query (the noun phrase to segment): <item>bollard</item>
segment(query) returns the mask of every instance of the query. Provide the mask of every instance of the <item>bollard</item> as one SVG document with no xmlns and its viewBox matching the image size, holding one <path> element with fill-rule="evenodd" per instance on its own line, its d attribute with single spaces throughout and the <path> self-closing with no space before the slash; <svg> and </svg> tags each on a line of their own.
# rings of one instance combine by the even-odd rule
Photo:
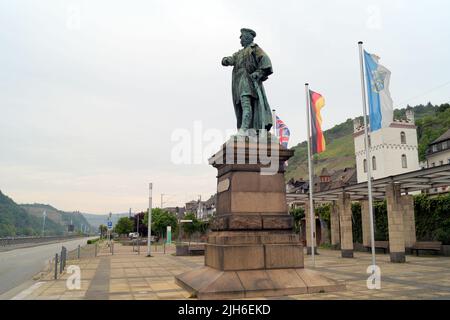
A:
<svg viewBox="0 0 450 320">
<path fill-rule="evenodd" d="M 80 245 L 78 245 L 78 252 L 77 250 L 78 261 L 80 258 Z"/>
<path fill-rule="evenodd" d="M 97 257 L 97 243 L 95 243 L 95 257 Z"/>
<path fill-rule="evenodd" d="M 58 259 L 58 253 L 56 253 L 55 256 L 55 269 L 54 278 L 55 280 L 57 279 L 57 275 Z"/>
<path fill-rule="evenodd" d="M 63 259 L 64 261 L 63 256 L 63 248 L 61 249 L 60 260 L 59 258 L 60 262 L 60 268 L 59 272 L 60 271 L 59 273 L 61 274 L 63 270 Z"/>
<path fill-rule="evenodd" d="M 66 255 L 65 248 L 63 245 L 61 255 L 62 262 L 62 265 L 61 272 L 65 269 Z"/>
<path fill-rule="evenodd" d="M 67 249 L 68 248 L 64 247 L 64 257 L 63 270 L 64 270 L 66 266 L 67 256 Z"/>
</svg>

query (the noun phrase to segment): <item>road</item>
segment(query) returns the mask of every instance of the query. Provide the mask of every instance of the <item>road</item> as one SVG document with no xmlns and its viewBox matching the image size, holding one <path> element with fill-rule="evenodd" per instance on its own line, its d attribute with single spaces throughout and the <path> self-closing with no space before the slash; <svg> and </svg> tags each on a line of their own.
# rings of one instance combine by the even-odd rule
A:
<svg viewBox="0 0 450 320">
<path fill-rule="evenodd" d="M 61 251 L 61 246 L 64 245 L 68 251 L 72 250 L 78 247 L 78 245 L 86 245 L 89 238 L 83 238 L 81 239 L 71 240 L 48 244 L 44 244 L 32 247 L 16 249 L 10 251 L 0 252 L 0 297 L 8 291 L 32 280 L 33 276 L 42 270 L 55 255 Z"/>
</svg>

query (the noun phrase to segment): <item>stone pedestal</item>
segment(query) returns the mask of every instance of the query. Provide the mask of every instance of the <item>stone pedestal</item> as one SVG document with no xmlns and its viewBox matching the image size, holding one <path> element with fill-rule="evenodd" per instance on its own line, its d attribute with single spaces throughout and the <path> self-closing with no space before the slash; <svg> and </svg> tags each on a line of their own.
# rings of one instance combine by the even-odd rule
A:
<svg viewBox="0 0 450 320">
<path fill-rule="evenodd" d="M 338 198 L 338 203 L 340 223 L 341 241 L 341 256 L 344 258 L 353 258 L 353 244 L 352 223 L 352 219 L 351 202 L 350 195 L 346 193 L 341 193 Z"/>
<path fill-rule="evenodd" d="M 389 236 L 390 258 L 391 262 L 395 262 L 402 263 L 406 261 L 405 254 L 405 248 L 407 252 L 416 241 L 415 229 L 414 210 L 413 198 L 409 195 L 401 196 L 400 185 L 392 183 L 386 186 L 386 196 L 387 204 L 388 222 Z"/>
<path fill-rule="evenodd" d="M 405 238 L 405 251 L 407 254 L 411 254 L 412 248 L 416 241 L 415 215 L 414 214 L 414 199 L 412 195 L 405 195 L 401 197 L 401 202 L 403 213 L 404 234 Z"/>
<path fill-rule="evenodd" d="M 370 218 L 369 201 L 367 200 L 362 200 L 361 202 L 360 200 L 361 208 L 362 232 L 363 247 L 371 247 L 371 239 L 370 222 Z"/>
<path fill-rule="evenodd" d="M 304 269 L 303 248 L 298 236 L 292 232 L 293 220 L 287 211 L 284 176 L 284 162 L 293 155 L 293 151 L 283 148 L 269 137 L 265 139 L 244 139 L 233 137 L 210 159 L 210 164 L 218 170 L 216 217 L 212 223 L 205 250 L 205 266 L 176 276 L 176 283 L 189 291 L 192 295 L 201 299 L 212 299 L 277 296 L 317 292 L 327 292 L 345 289 L 345 284 L 330 279 L 310 270 Z"/>
<path fill-rule="evenodd" d="M 340 229 L 339 216 L 339 212 L 338 207 L 336 201 L 333 201 L 331 205 L 330 217 L 331 241 L 332 246 L 336 249 L 340 249 Z"/>
</svg>

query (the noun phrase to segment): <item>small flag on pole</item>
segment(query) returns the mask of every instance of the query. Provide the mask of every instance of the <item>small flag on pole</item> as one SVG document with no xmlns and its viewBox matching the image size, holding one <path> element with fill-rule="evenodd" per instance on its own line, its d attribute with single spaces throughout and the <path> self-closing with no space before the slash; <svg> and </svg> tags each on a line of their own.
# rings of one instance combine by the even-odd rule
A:
<svg viewBox="0 0 450 320">
<path fill-rule="evenodd" d="M 386 68 L 380 64 L 378 62 L 380 58 L 374 54 L 370 54 L 364 50 L 364 59 L 366 71 L 367 89 L 369 108 L 370 131 L 375 131 L 383 127 L 387 127 L 393 122 L 393 101 L 389 89 L 391 72 Z"/>
<path fill-rule="evenodd" d="M 325 140 L 321 126 L 322 124 L 321 109 L 325 106 L 325 101 L 322 95 L 311 90 L 309 90 L 310 96 L 310 105 L 311 127 L 311 131 L 312 153 L 317 154 L 322 152 L 326 150 L 326 145 Z"/>
<path fill-rule="evenodd" d="M 289 138 L 290 136 L 290 132 L 288 128 L 284 122 L 277 116 L 276 117 L 276 128 L 278 135 L 279 141 L 282 146 L 286 148 L 288 147 Z"/>
</svg>

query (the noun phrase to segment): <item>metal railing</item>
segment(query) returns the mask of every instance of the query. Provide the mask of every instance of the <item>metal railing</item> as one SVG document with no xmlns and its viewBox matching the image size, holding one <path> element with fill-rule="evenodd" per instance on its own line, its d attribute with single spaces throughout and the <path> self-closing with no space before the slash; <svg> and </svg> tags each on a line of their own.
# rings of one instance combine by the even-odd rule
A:
<svg viewBox="0 0 450 320">
<path fill-rule="evenodd" d="M 43 236 L 45 237 L 37 236 L 12 237 L 8 237 L 0 238 L 0 247 L 3 247 L 15 245 L 29 243 L 38 243 L 69 239 L 85 237 L 86 236 L 74 235 L 71 235 L 67 236 Z"/>
<path fill-rule="evenodd" d="M 52 272 L 54 276 L 54 279 L 58 279 L 59 275 L 61 275 L 65 269 L 68 260 L 77 260 L 97 257 L 99 251 L 98 242 L 93 244 L 89 244 L 84 246 L 79 245 L 76 249 L 69 251 L 68 252 L 66 247 L 62 246 L 61 252 L 55 254 L 55 256 L 51 264 L 51 268 L 50 272 Z"/>
<path fill-rule="evenodd" d="M 66 265 L 67 257 L 67 251 L 66 247 L 62 246 L 60 254 L 56 253 L 55 255 L 54 262 L 54 266 L 53 270 L 54 274 L 54 279 L 56 279 L 58 278 L 58 274 L 61 274 L 64 270 Z M 59 268 L 58 270 L 58 266 L 59 264 Z M 58 271 L 59 269 L 59 273 Z"/>
</svg>

